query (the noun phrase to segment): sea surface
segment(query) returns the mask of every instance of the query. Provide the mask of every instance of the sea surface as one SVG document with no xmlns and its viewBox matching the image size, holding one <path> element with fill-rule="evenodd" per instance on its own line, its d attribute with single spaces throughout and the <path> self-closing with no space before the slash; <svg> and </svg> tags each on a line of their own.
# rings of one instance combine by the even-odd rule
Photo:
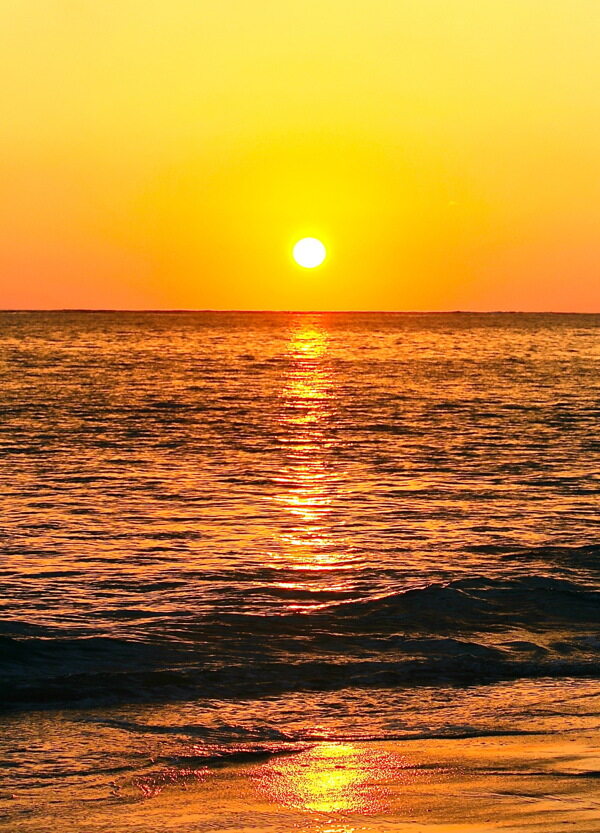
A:
<svg viewBox="0 0 600 833">
<path fill-rule="evenodd" d="M 589 728 L 600 726 L 600 316 L 544 314 L 365 314 L 73 312 L 0 312 L 0 462 L 2 493 L 0 540 L 0 760 L 4 773 L 0 789 L 10 830 L 35 829 L 50 806 L 118 799 L 142 800 L 215 764 L 308 749 L 311 744 L 437 737 L 467 737 Z"/>
</svg>

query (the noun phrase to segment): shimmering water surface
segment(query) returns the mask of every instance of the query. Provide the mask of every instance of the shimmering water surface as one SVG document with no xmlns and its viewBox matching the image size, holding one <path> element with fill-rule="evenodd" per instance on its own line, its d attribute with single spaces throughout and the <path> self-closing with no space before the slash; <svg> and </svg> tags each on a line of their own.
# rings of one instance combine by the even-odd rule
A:
<svg viewBox="0 0 600 833">
<path fill-rule="evenodd" d="M 55 793 L 76 781 L 79 796 L 105 772 L 133 772 L 141 795 L 161 782 L 139 774 L 163 756 L 200 762 L 304 750 L 307 743 L 549 730 L 552 719 L 594 722 L 600 652 L 598 579 L 600 360 L 600 315 L 133 313 L 0 313 L 0 375 L 2 383 L 0 453 L 3 487 L 0 640 L 2 675 L 0 701 L 8 709 L 0 752 L 7 766 L 8 790 L 41 802 L 50 783 Z M 309 788 L 291 780 L 293 802 Z"/>
</svg>

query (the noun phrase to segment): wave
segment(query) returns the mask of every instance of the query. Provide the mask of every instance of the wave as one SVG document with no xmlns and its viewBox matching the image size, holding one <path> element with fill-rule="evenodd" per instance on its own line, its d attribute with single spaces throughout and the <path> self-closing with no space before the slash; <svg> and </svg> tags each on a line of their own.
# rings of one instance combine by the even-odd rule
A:
<svg viewBox="0 0 600 833">
<path fill-rule="evenodd" d="M 80 718 L 82 722 L 121 730 L 138 735 L 165 735 L 194 742 L 194 749 L 204 755 L 223 744 L 225 753 L 232 749 L 253 750 L 257 749 L 282 750 L 298 749 L 324 742 L 354 742 L 358 740 L 365 742 L 452 739 L 456 740 L 463 739 L 491 737 L 512 737 L 551 734 L 553 729 L 500 728 L 464 725 L 416 730 L 408 728 L 391 732 L 386 726 L 385 731 L 377 732 L 320 731 L 316 729 L 293 730 L 284 732 L 272 726 L 259 725 L 244 726 L 221 723 L 214 725 L 190 724 L 148 724 L 130 720 L 100 716 L 92 717 L 88 714 Z M 195 744 L 198 740 L 202 742 L 202 748 Z"/>
<path fill-rule="evenodd" d="M 600 672 L 600 593 L 588 587 L 549 577 L 498 579 L 474 577 L 348 601 L 331 601 L 309 611 L 270 614 L 234 613 L 148 622 L 136 639 L 49 631 L 43 635 L 38 627 L 5 622 L 0 630 L 0 668 L 5 684 L 0 692 L 0 704 L 6 707 L 66 705 L 184 699 L 198 697 L 244 697 L 298 690 L 331 690 L 354 686 L 469 685 L 523 677 L 597 677 Z"/>
<path fill-rule="evenodd" d="M 413 631 L 421 629 L 427 632 L 478 630 L 484 627 L 531 625 L 539 622 L 540 615 L 546 623 L 557 622 L 600 624 L 600 592 L 566 580 L 549 577 L 530 577 L 507 579 L 470 578 L 431 584 L 419 588 L 407 589 L 355 601 L 327 604 L 310 612 L 310 617 L 316 623 L 332 617 L 342 624 L 349 620 L 370 630 L 379 629 L 391 630 L 401 627 Z M 280 627 L 305 625 L 306 614 L 278 615 L 277 620 Z M 252 615 L 226 614 L 220 621 L 238 625 L 247 623 Z M 275 617 L 258 617 L 268 628 L 267 621 Z"/>
</svg>

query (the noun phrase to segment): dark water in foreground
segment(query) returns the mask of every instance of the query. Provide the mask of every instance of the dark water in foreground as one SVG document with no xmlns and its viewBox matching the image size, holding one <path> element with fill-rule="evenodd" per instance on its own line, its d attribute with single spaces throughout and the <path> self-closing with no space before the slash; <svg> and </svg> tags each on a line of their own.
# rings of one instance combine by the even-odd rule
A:
<svg viewBox="0 0 600 833">
<path fill-rule="evenodd" d="M 318 738 L 377 738 L 476 734 L 546 728 L 553 715 L 575 715 L 574 702 L 600 693 L 599 503 L 600 315 L 472 315 L 149 313 L 1 313 L 0 317 L 1 453 L 3 488 L 0 637 L 1 704 L 7 708 L 4 756 L 11 789 L 40 789 L 42 773 L 56 785 L 64 778 L 135 767 L 151 745 L 172 735 L 202 760 L 268 751 Z M 42 732 L 30 762 L 12 733 Z"/>
</svg>

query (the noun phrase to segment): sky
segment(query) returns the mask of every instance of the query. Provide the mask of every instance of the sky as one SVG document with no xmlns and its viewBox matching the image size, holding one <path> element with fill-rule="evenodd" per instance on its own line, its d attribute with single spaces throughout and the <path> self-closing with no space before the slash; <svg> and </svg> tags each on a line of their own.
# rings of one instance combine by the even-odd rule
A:
<svg viewBox="0 0 600 833">
<path fill-rule="evenodd" d="M 466 310 L 600 311 L 600 2 L 594 0 L 158 0 L 0 0 L 0 308 Z M 322 239 L 329 253 L 323 265 L 309 271 L 293 263 L 292 245 L 305 235 Z"/>
</svg>

